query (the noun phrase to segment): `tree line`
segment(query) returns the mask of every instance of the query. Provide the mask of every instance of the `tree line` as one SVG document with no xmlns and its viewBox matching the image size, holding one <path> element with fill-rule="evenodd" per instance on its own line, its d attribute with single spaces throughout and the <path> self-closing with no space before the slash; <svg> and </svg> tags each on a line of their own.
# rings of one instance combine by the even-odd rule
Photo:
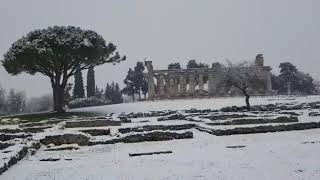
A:
<svg viewBox="0 0 320 180">
<path fill-rule="evenodd" d="M 122 94 L 118 83 L 114 82 L 108 83 L 104 89 L 101 89 L 96 85 L 95 80 L 95 74 L 94 67 L 90 65 L 87 72 L 87 76 L 86 95 L 83 80 L 82 71 L 78 71 L 74 76 L 74 84 L 72 96 L 70 95 L 65 95 L 71 97 L 71 99 L 65 104 L 68 104 L 69 108 L 75 108 L 93 106 L 111 104 L 115 104 L 122 103 L 123 101 Z"/>
<path fill-rule="evenodd" d="M 27 98 L 26 94 L 24 91 L 20 91 L 15 89 L 11 89 L 7 92 L 0 84 L 0 115 L 8 115 L 13 114 L 30 113 L 35 112 L 48 111 L 52 110 L 53 103 L 52 100 L 52 96 L 48 95 L 44 95 L 40 97 L 32 98 Z"/>
<path fill-rule="evenodd" d="M 198 62 L 194 59 L 190 59 L 192 60 L 189 60 L 186 66 L 187 69 L 198 68 L 208 68 L 209 66 L 209 65 L 204 63 Z M 172 62 L 174 63 L 170 63 L 168 66 L 168 70 L 181 69 L 182 69 L 180 63 L 178 62 Z"/>
<path fill-rule="evenodd" d="M 284 95 L 307 95 L 318 94 L 319 92 L 317 89 L 318 84 L 317 83 L 310 74 L 299 71 L 296 66 L 289 62 L 284 62 L 279 65 L 280 70 L 280 74 L 278 75 L 272 74 L 272 82 L 273 88 L 276 92 L 276 94 Z"/>
<path fill-rule="evenodd" d="M 0 88 L 0 114 L 9 114 L 20 113 L 25 112 L 26 104 L 26 96 L 24 92 L 22 91 L 18 91 L 14 89 L 10 89 L 8 93 L 1 87 Z"/>
</svg>

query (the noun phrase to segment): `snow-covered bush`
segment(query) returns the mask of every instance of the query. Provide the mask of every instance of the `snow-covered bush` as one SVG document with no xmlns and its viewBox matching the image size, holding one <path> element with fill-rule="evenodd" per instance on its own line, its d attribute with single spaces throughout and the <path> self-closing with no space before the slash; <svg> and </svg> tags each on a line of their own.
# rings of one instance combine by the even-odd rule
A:
<svg viewBox="0 0 320 180">
<path fill-rule="evenodd" d="M 87 98 L 80 98 L 70 101 L 68 106 L 70 109 L 84 107 L 97 106 L 110 104 L 111 102 L 108 100 L 103 99 L 95 97 L 91 97 Z"/>
</svg>

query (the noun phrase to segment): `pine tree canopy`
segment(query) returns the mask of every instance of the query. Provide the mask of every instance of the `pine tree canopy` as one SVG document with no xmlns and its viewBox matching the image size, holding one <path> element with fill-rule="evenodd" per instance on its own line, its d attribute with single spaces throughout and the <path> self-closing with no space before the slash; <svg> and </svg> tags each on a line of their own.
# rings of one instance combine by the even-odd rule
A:
<svg viewBox="0 0 320 180">
<path fill-rule="evenodd" d="M 90 67 L 106 63 L 116 63 L 125 60 L 127 57 L 120 57 L 119 53 L 115 52 L 116 46 L 111 43 L 107 45 L 102 36 L 91 30 L 84 30 L 78 27 L 68 26 L 55 26 L 45 29 L 35 30 L 30 32 L 12 44 L 9 50 L 5 54 L 2 63 L 7 72 L 13 75 L 16 75 L 23 72 L 31 74 L 40 73 L 50 78 L 51 84 L 53 89 L 54 109 L 59 112 L 63 112 L 64 90 L 67 84 L 68 79 L 77 72 Z"/>
<path fill-rule="evenodd" d="M 8 72 L 14 75 L 24 72 L 32 74 L 38 73 L 38 72 L 50 77 L 55 77 L 64 72 L 64 76 L 72 76 L 76 72 L 76 68 L 79 64 L 81 69 L 85 69 L 92 65 L 99 65 L 108 62 L 119 62 L 125 59 L 125 57 L 121 58 L 118 53 L 114 53 L 117 47 L 110 43 L 107 46 L 104 39 L 100 35 L 93 31 L 89 30 L 83 30 L 78 27 L 68 26 L 69 27 L 61 26 L 54 26 L 46 29 L 36 30 L 32 31 L 15 42 L 12 45 L 8 52 L 4 56 L 3 65 Z"/>
</svg>

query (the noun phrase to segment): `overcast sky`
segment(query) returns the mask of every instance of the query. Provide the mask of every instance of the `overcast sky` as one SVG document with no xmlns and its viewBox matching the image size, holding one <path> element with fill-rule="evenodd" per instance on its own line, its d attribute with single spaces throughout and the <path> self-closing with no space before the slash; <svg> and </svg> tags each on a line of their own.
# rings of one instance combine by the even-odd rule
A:
<svg viewBox="0 0 320 180">
<path fill-rule="evenodd" d="M 30 31 L 36 29 L 56 25 L 71 25 L 94 30 L 103 36 L 107 42 L 113 42 L 121 53 L 127 55 L 127 61 L 115 66 L 108 64 L 96 68 L 96 82 L 99 87 L 104 87 L 107 82 L 113 81 L 122 82 L 129 67 L 146 58 L 153 61 L 155 69 L 165 68 L 171 61 L 179 62 L 184 66 L 189 59 L 193 59 L 210 64 L 215 61 L 223 62 L 227 58 L 232 61 L 253 60 L 257 53 L 263 53 L 265 58 L 265 64 L 273 67 L 276 73 L 280 62 L 289 61 L 295 64 L 300 70 L 308 72 L 316 78 L 320 78 L 319 66 L 320 62 L 320 0 L 314 0 L 168 0 L 146 0 L 142 1 L 126 0 L 89 0 L 0 0 L 0 49 L 1 59 L 12 43 Z M 28 96 L 38 96 L 52 92 L 49 83 L 49 79 L 40 75 L 33 76 L 24 74 L 13 76 L 9 75 L 1 65 L 0 70 L 0 84 L 7 89 L 14 88 L 25 90 Z"/>
</svg>

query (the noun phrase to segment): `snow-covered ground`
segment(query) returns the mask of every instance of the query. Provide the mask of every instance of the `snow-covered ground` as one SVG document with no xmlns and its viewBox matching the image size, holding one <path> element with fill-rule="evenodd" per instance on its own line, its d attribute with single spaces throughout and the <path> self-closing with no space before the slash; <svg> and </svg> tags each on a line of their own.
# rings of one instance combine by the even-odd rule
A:
<svg viewBox="0 0 320 180">
<path fill-rule="evenodd" d="M 184 99 L 168 100 L 148 101 L 144 101 L 132 103 L 128 103 L 112 105 L 91 107 L 81 108 L 68 110 L 71 112 L 93 112 L 101 114 L 110 113 L 117 113 L 128 112 L 126 113 L 135 112 L 143 112 L 163 110 L 182 110 L 194 108 L 201 109 L 219 109 L 223 107 L 230 106 L 244 106 L 245 102 L 243 97 L 231 97 L 227 98 L 221 98 L 199 99 Z M 307 96 L 305 97 L 252 97 L 250 101 L 251 105 L 271 104 L 276 103 L 286 103 L 303 102 L 307 102 L 320 101 L 320 96 Z"/>
<path fill-rule="evenodd" d="M 84 179 L 93 180 L 110 179 L 114 180 L 169 179 L 215 179 L 230 180 L 235 179 L 270 180 L 296 179 L 315 180 L 320 179 L 320 160 L 319 156 L 320 146 L 320 129 L 259 134 L 224 136 L 216 136 L 193 129 L 194 139 L 189 139 L 155 142 L 148 142 L 129 144 L 122 143 L 110 145 L 82 146 L 79 150 L 53 151 L 44 151 L 44 146 L 34 155 L 24 159 L 0 176 L 0 180 L 80 180 Z M 222 107 L 235 105 L 242 106 L 244 102 L 243 98 L 217 98 L 211 99 L 168 100 L 160 101 L 131 103 L 96 107 L 76 109 L 71 111 L 81 111 L 94 112 L 102 114 L 113 112 L 118 114 L 122 112 L 145 112 L 159 110 L 182 110 L 194 108 L 201 109 L 218 109 Z M 276 103 L 299 103 L 320 101 L 320 96 L 310 96 L 308 97 L 279 97 L 253 97 L 251 103 L 254 105 Z M 181 120 L 175 120 L 159 122 L 156 117 L 148 118 L 134 118 L 132 123 L 122 125 L 121 128 L 148 125 L 166 125 L 200 123 Z M 320 117 L 308 117 L 309 109 L 294 111 L 302 114 L 299 118 L 299 122 L 320 122 Z M 128 153 L 142 153 L 155 151 L 172 151 L 172 154 L 153 155 L 147 156 L 130 157 Z M 41 135 L 56 133 L 76 132 L 77 130 L 87 128 L 75 128 L 63 130 L 56 127 Z M 39 159 L 57 158 L 62 160 L 51 162 L 43 162 Z M 227 148 L 227 146 L 246 146 L 242 148 Z M 111 127 L 112 134 L 120 127 Z M 220 126 L 216 128 L 232 128 L 233 126 L 226 127 Z M 105 137 L 98 137 L 95 139 L 100 140 Z M 110 128 L 110 127 L 98 127 L 102 128 Z M 37 137 L 41 137 L 40 133 Z"/>
<path fill-rule="evenodd" d="M 83 147 L 79 150 L 75 151 L 68 151 L 50 152 L 40 151 L 34 156 L 20 162 L 8 171 L 3 174 L 0 179 L 9 180 L 59 180 L 72 179 L 77 180 L 86 179 L 90 180 L 119 179 L 129 180 L 154 179 L 242 179 L 262 180 L 267 179 L 288 179 L 293 180 L 297 179 L 316 180 L 320 179 L 320 163 L 319 158 L 320 142 L 320 129 L 313 130 L 275 133 L 218 137 L 196 131 L 194 131 L 195 138 L 186 140 L 177 140 L 162 142 L 151 142 L 132 144 L 101 145 L 89 147 Z M 129 157 L 128 153 L 141 152 L 166 151 L 171 149 L 173 154 L 133 157 Z M 72 159 L 71 161 L 63 160 L 52 162 L 39 162 L 43 158 L 63 158 Z M 247 147 L 237 149 L 227 148 L 225 147 L 235 145 L 243 145 Z M 314 143 L 304 143 L 306 142 L 316 142 Z"/>
</svg>

